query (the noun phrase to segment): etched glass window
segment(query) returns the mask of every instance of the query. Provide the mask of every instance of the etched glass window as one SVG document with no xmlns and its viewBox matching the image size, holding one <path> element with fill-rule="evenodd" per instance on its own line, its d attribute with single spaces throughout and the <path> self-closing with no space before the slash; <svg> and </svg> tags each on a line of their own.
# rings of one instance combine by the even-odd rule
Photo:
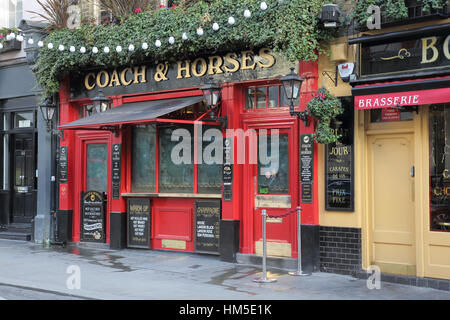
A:
<svg viewBox="0 0 450 320">
<path fill-rule="evenodd" d="M 432 231 L 450 231 L 450 105 L 430 106 L 430 125 L 429 127 L 430 145 L 430 227 Z"/>
<path fill-rule="evenodd" d="M 156 129 L 155 125 L 141 125 L 133 128 L 132 157 L 131 187 L 133 192 L 155 192 L 155 174 L 156 142 Z"/>
<path fill-rule="evenodd" d="M 88 144 L 86 147 L 87 151 L 86 164 L 86 191 L 96 191 L 101 193 L 107 191 L 107 144 Z"/>
<path fill-rule="evenodd" d="M 221 193 L 222 189 L 222 172 L 223 152 L 222 139 L 217 139 L 222 137 L 221 127 L 213 126 L 202 126 L 203 133 L 203 137 L 202 141 L 199 141 L 199 148 L 201 152 L 202 162 L 198 164 L 197 168 L 198 184 L 197 182 L 198 193 Z M 220 141 L 220 149 L 216 147 Z"/>
</svg>

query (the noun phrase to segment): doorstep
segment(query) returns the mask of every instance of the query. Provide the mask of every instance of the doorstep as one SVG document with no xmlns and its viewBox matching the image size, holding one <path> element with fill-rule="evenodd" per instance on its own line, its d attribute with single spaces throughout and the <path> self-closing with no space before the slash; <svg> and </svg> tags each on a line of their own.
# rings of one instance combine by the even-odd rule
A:
<svg viewBox="0 0 450 320">
<path fill-rule="evenodd" d="M 268 268 L 279 269 L 285 271 L 293 271 L 297 270 L 298 265 L 298 261 L 297 259 L 282 257 L 267 257 L 266 263 Z M 236 262 L 237 264 L 257 266 L 262 266 L 262 256 L 257 255 L 253 254 L 248 254 L 236 253 Z"/>
</svg>

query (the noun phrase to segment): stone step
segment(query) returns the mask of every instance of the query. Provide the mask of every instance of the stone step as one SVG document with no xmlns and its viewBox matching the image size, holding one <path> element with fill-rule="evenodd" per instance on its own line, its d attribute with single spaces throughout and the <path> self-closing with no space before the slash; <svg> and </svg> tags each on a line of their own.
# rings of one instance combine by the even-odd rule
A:
<svg viewBox="0 0 450 320">
<path fill-rule="evenodd" d="M 19 232 L 6 231 L 4 232 L 0 232 L 0 239 L 12 240 L 29 241 L 31 240 L 31 233 Z"/>
</svg>

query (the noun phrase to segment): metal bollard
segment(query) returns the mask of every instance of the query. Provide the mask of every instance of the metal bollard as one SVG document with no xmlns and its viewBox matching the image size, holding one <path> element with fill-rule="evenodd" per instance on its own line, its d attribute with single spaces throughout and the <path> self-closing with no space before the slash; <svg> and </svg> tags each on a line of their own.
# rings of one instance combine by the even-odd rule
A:
<svg viewBox="0 0 450 320">
<path fill-rule="evenodd" d="M 296 276 L 307 276 L 311 274 L 307 273 L 304 273 L 302 270 L 301 248 L 301 207 L 297 207 L 297 218 L 298 238 L 298 262 L 297 271 L 293 272 L 289 272 L 289 275 Z"/>
<path fill-rule="evenodd" d="M 267 257 L 266 232 L 266 220 L 267 218 L 266 209 L 262 209 L 262 221 L 263 251 L 263 255 L 262 259 L 263 259 L 262 263 L 263 267 L 263 275 L 262 277 L 253 279 L 254 282 L 261 283 L 271 283 L 276 281 L 276 279 L 268 279 L 267 276 L 267 268 L 266 261 Z"/>
</svg>

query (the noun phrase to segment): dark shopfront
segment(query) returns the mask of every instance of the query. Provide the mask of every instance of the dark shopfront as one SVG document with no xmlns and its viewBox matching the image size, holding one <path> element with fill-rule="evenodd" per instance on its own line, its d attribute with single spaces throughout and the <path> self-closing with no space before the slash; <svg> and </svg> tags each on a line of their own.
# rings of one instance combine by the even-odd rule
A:
<svg viewBox="0 0 450 320">
<path fill-rule="evenodd" d="M 223 259 L 236 260 L 236 251 L 245 254 L 258 254 L 261 242 L 261 209 L 265 208 L 269 214 L 280 214 L 298 206 L 299 182 L 299 133 L 312 133 L 313 126 L 305 127 L 302 121 L 289 115 L 288 103 L 279 79 L 289 73 L 291 65 L 268 49 L 260 49 L 192 59 L 171 64 L 143 65 L 111 70 L 91 70 L 64 81 L 60 93 L 60 127 L 65 133 L 60 147 L 68 156 L 59 164 L 59 201 L 58 226 L 63 241 L 94 241 L 109 243 L 112 248 L 137 248 L 174 250 L 220 254 Z M 276 256 L 293 258 L 297 256 L 296 229 L 296 215 L 290 215 L 271 222 L 268 232 L 269 245 Z M 317 63 L 295 63 L 297 73 L 304 78 L 300 100 L 295 103 L 296 109 L 303 110 L 317 87 Z M 270 146 L 275 132 L 279 141 L 279 171 L 269 172 L 270 162 L 263 162 L 259 157 L 257 141 L 264 139 Z M 310 236 L 318 232 L 315 184 L 312 184 L 311 203 L 304 204 L 302 222 Z M 212 110 L 207 108 L 200 89 L 210 77 L 221 86 L 222 98 L 218 107 Z M 107 112 L 90 114 L 93 97 L 99 94 L 99 88 L 113 103 Z M 314 255 L 316 243 L 306 242 L 305 262 L 311 270 L 318 265 Z M 91 190 L 102 196 L 103 205 L 101 209 L 93 208 L 87 195 Z M 226 131 L 233 129 L 231 136 L 223 141 Z M 173 160 L 173 153 L 181 159 Z"/>
<path fill-rule="evenodd" d="M 32 224 L 37 213 L 37 169 L 38 125 L 37 100 L 32 91 L 34 84 L 34 77 L 27 64 L 20 64 L 0 68 L 0 204 L 0 218 L 1 236 L 7 235 L 16 239 L 31 240 Z M 19 78 L 22 85 L 18 87 Z"/>
<path fill-rule="evenodd" d="M 362 115 L 365 133 L 364 154 L 366 161 L 364 165 L 366 178 L 367 226 L 366 234 L 369 248 L 366 253 L 367 265 L 379 265 L 382 272 L 419 277 L 450 279 L 450 223 L 449 178 L 448 171 L 450 150 L 448 145 L 450 104 L 450 23 L 444 23 L 408 30 L 361 37 L 349 40 L 349 44 L 359 44 L 359 79 L 353 83 L 353 93 L 356 112 Z"/>
</svg>

